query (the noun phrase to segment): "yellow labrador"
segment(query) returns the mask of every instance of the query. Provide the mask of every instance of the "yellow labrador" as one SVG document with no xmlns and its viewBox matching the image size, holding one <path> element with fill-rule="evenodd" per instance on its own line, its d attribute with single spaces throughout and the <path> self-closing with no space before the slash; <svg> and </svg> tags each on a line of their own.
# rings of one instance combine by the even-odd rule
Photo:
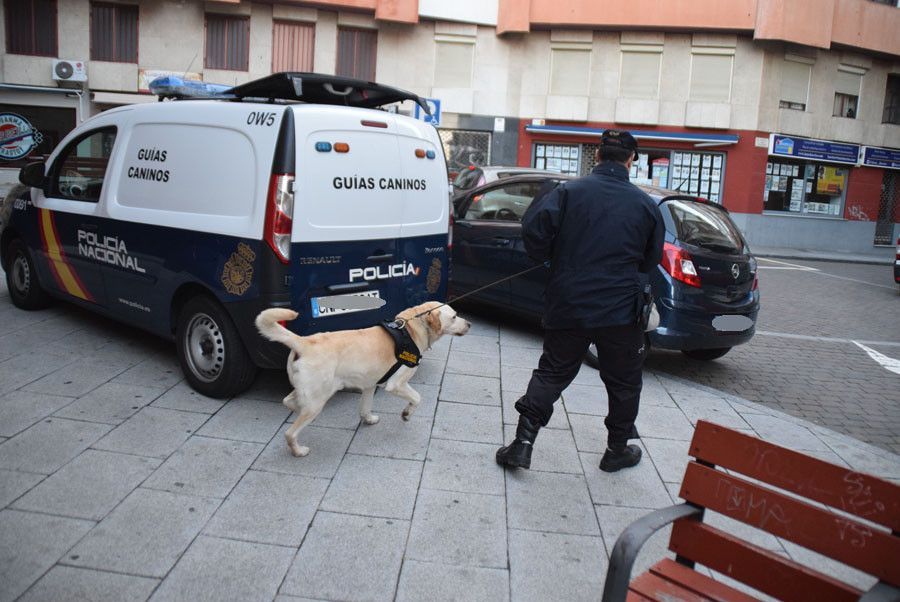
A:
<svg viewBox="0 0 900 602">
<path fill-rule="evenodd" d="M 360 415 L 363 422 L 370 425 L 377 423 L 380 418 L 372 413 L 372 401 L 378 382 L 396 362 L 394 340 L 380 325 L 362 329 L 318 333 L 303 337 L 288 330 L 278 323 L 295 319 L 298 314 L 287 308 L 272 308 L 261 312 L 254 323 L 265 338 L 282 343 L 291 349 L 287 364 L 287 374 L 294 389 L 282 402 L 297 414 L 297 418 L 284 434 L 293 456 L 307 456 L 309 448 L 296 443 L 299 431 L 317 417 L 329 399 L 339 390 L 350 388 L 361 390 Z M 470 323 L 460 318 L 450 306 L 433 301 L 402 311 L 397 317 L 406 321 L 406 328 L 420 351 L 425 351 L 444 334 L 462 336 L 468 332 Z M 384 384 L 387 391 L 409 402 L 400 415 L 407 421 L 422 399 L 408 383 L 418 368 L 403 365 Z"/>
</svg>

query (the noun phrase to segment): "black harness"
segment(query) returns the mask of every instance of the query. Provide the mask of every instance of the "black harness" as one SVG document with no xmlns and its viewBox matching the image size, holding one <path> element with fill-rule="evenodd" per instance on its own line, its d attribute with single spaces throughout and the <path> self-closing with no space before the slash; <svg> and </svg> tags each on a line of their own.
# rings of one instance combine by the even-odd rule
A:
<svg viewBox="0 0 900 602">
<path fill-rule="evenodd" d="M 418 366 L 421 358 L 421 352 L 413 340 L 406 328 L 406 320 L 400 319 L 391 322 L 385 321 L 380 324 L 391 337 L 394 342 L 397 361 L 385 374 L 377 383 L 381 385 L 397 372 L 401 366 L 414 367 Z"/>
</svg>

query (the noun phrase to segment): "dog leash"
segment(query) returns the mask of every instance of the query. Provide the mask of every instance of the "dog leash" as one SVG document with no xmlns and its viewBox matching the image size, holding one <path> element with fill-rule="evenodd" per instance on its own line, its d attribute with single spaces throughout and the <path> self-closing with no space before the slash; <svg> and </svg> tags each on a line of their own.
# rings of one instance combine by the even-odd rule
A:
<svg viewBox="0 0 900 602">
<path fill-rule="evenodd" d="M 431 309 L 415 315 L 414 318 L 430 313 L 444 306 L 492 287 L 504 282 L 531 272 L 539 268 L 546 267 L 546 265 L 542 263 L 531 267 L 509 276 L 493 282 L 474 290 L 454 298 Z"/>
</svg>

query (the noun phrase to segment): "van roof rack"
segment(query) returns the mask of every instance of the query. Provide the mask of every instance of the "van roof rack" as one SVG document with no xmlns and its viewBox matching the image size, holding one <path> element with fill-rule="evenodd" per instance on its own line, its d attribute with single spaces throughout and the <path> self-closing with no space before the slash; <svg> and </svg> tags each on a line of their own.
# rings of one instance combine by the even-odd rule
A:
<svg viewBox="0 0 900 602">
<path fill-rule="evenodd" d="M 371 82 L 340 76 L 301 72 L 280 72 L 236 86 L 226 92 L 228 98 L 240 100 L 251 98 L 273 100 L 301 101 L 310 103 L 340 105 L 369 108 L 374 108 L 406 100 L 411 100 L 418 104 L 427 114 L 431 114 L 428 104 L 416 94 L 399 89 Z"/>
</svg>

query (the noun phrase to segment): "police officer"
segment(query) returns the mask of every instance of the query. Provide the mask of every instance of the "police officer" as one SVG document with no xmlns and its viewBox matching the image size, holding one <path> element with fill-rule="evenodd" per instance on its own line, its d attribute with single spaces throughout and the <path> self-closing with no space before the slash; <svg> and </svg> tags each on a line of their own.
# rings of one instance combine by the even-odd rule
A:
<svg viewBox="0 0 900 602">
<path fill-rule="evenodd" d="M 550 277 L 545 294 L 544 337 L 543 352 L 524 395 L 514 404 L 520 415 L 514 441 L 496 452 L 496 461 L 503 466 L 529 468 L 535 436 L 549 422 L 555 401 L 576 376 L 591 342 L 597 346 L 601 377 L 608 391 L 609 409 L 605 422 L 608 433 L 607 446 L 599 467 L 609 473 L 638 464 L 641 458 L 641 448 L 626 443 L 638 435 L 635 425 L 642 385 L 642 367 L 646 351 L 643 329 L 639 321 L 647 275 L 661 260 L 665 229 L 657 203 L 629 181 L 629 170 L 637 155 L 637 143 L 629 132 L 609 129 L 602 133 L 597 165 L 589 175 L 561 184 L 545 195 L 537 197 L 523 217 L 523 241 L 530 258 L 550 264 Z"/>
</svg>

